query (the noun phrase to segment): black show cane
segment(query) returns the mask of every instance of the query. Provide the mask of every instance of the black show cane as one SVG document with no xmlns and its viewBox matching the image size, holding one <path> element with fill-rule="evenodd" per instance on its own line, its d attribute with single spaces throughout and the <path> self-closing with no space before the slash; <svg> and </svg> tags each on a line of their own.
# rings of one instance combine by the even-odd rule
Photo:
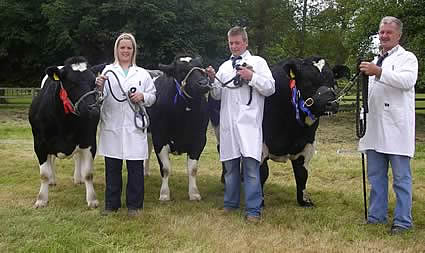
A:
<svg viewBox="0 0 425 253">
<path fill-rule="evenodd" d="M 357 81 L 356 107 L 356 132 L 358 139 L 362 138 L 365 134 L 366 130 L 366 115 L 368 112 L 368 76 L 361 72 Z M 365 220 L 367 220 L 367 201 L 366 184 L 366 180 L 365 159 L 363 151 L 361 155 L 362 159 L 362 166 L 363 188 L 364 212 Z M 361 82 L 362 90 L 361 98 L 362 102 L 362 107 L 360 107 L 360 84 Z"/>
</svg>

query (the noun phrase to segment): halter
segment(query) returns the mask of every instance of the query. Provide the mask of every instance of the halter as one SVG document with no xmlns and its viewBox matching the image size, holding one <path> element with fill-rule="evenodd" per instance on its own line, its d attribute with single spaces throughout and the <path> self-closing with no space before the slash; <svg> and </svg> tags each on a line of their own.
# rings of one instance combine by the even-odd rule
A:
<svg viewBox="0 0 425 253">
<path fill-rule="evenodd" d="M 61 80 L 55 76 L 55 80 L 59 82 L 61 88 L 60 93 L 60 99 L 61 99 L 64 106 L 65 114 L 67 114 L 70 112 L 77 116 L 80 116 L 81 114 L 79 110 L 79 104 L 87 97 L 93 94 L 97 95 L 96 96 L 96 102 L 93 104 L 89 105 L 89 107 L 95 107 L 99 106 L 102 102 L 103 98 L 99 96 L 99 92 L 98 92 L 97 88 L 94 89 L 84 94 L 73 104 L 69 97 L 68 97 L 66 89 L 64 88 Z"/>
<path fill-rule="evenodd" d="M 187 81 L 189 77 L 193 72 L 193 71 L 198 70 L 204 73 L 206 73 L 206 70 L 204 68 L 196 67 L 192 67 L 181 82 L 180 84 L 176 79 L 175 81 L 180 87 L 181 92 L 183 92 L 186 97 L 191 98 L 192 98 L 185 90 L 186 84 L 187 86 Z M 207 84 L 205 87 L 211 88 L 213 87 Z M 202 85 L 199 86 L 203 87 Z"/>
</svg>

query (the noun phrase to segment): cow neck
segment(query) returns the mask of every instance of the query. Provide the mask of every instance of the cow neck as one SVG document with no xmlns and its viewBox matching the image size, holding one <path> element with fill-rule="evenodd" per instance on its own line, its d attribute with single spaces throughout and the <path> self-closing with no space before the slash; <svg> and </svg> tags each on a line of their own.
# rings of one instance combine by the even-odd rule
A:
<svg viewBox="0 0 425 253">
<path fill-rule="evenodd" d="M 291 92 L 291 103 L 294 108 L 295 112 L 295 116 L 297 121 L 300 126 L 305 126 L 307 123 L 307 126 L 311 126 L 316 120 L 315 116 L 312 113 L 309 108 L 305 106 L 305 102 L 303 98 L 301 96 L 300 92 L 297 88 L 296 84 L 295 75 L 292 70 L 290 70 L 289 79 L 290 79 L 289 83 L 289 87 Z M 304 122 L 301 118 L 301 112 L 303 112 L 306 116 Z"/>
</svg>

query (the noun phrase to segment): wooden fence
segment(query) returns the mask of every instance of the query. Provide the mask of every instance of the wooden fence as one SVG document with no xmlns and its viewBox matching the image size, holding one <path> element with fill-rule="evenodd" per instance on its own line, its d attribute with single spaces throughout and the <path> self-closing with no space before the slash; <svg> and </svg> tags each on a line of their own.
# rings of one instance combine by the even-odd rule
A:
<svg viewBox="0 0 425 253">
<path fill-rule="evenodd" d="M 0 87 L 0 105 L 7 104 L 16 104 L 23 103 L 29 104 L 34 97 L 38 94 L 40 88 L 4 88 Z M 355 109 L 355 105 L 356 99 L 352 97 L 346 97 L 341 100 L 340 109 L 343 111 L 349 111 Z M 425 110 L 425 103 L 421 103 L 422 106 L 416 106 L 416 110 Z M 415 99 L 416 102 L 425 102 L 425 97 Z"/>
</svg>

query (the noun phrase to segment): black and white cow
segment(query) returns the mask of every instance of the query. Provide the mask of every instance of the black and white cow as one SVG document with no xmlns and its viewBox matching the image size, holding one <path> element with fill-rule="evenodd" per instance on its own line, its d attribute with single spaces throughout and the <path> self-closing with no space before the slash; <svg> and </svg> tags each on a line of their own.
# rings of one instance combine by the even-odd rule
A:
<svg viewBox="0 0 425 253">
<path fill-rule="evenodd" d="M 319 119 L 322 115 L 336 113 L 338 108 L 334 90 L 336 84 L 335 80 L 344 76 L 349 78 L 350 72 L 346 66 L 338 65 L 331 69 L 322 57 L 311 57 L 304 59 L 288 59 L 274 65 L 271 69 L 275 82 L 275 93 L 265 99 L 263 122 L 263 152 L 260 170 L 262 189 L 269 175 L 267 160 L 270 159 L 276 162 L 284 162 L 291 160 L 297 187 L 297 202 L 304 207 L 314 206 L 305 190 L 308 177 L 308 165 L 315 151 L 314 143 L 316 131 L 319 124 Z M 215 110 L 210 109 L 210 118 L 217 118 L 217 104 L 213 102 L 209 104 L 215 106 Z M 218 119 L 211 119 L 212 126 L 218 129 Z"/>
<path fill-rule="evenodd" d="M 201 196 L 197 187 L 196 180 L 198 165 L 198 161 L 206 143 L 206 134 L 208 123 L 207 105 L 206 94 L 209 90 L 208 79 L 204 71 L 201 67 L 201 59 L 187 56 L 177 56 L 173 62 L 169 65 L 159 65 L 159 69 L 165 73 L 154 81 L 157 92 L 157 96 L 156 103 L 151 107 L 147 109 L 149 114 L 151 123 L 150 128 L 154 149 L 158 159 L 159 163 L 162 180 L 159 200 L 164 201 L 170 200 L 170 191 L 168 183 L 171 170 L 171 165 L 169 157 L 169 153 L 178 154 L 187 153 L 187 170 L 189 181 L 189 187 L 188 192 L 190 200 L 200 200 Z"/>
<path fill-rule="evenodd" d="M 336 79 L 345 76 L 349 79 L 349 68 L 339 65 L 331 69 L 322 57 L 312 57 L 304 59 L 288 59 L 273 66 L 271 70 L 275 81 L 275 93 L 265 99 L 263 126 L 263 160 L 260 170 L 261 182 L 264 190 L 264 184 L 267 179 L 269 172 L 267 160 L 270 159 L 276 162 L 282 162 L 291 161 L 295 177 L 297 192 L 297 200 L 300 206 L 309 207 L 314 205 L 305 190 L 308 177 L 308 166 L 315 152 L 315 136 L 321 115 L 337 113 L 338 107 L 335 91 Z"/>
<path fill-rule="evenodd" d="M 90 209 L 98 206 L 93 184 L 93 161 L 96 151 L 96 134 L 99 117 L 99 104 L 96 99 L 95 82 L 95 76 L 88 66 L 87 60 L 82 57 L 73 57 L 66 60 L 63 67 L 52 66 L 46 69 L 47 78 L 45 78 L 39 94 L 32 102 L 29 112 L 29 119 L 32 129 L 34 144 L 34 148 L 40 167 L 41 186 L 39 194 L 34 206 L 36 208 L 48 206 L 48 186 L 56 184 L 55 173 L 55 161 L 56 157 L 60 158 L 73 157 L 75 161 L 74 178 L 74 183 L 85 183 L 86 189 L 86 200 Z"/>
</svg>

